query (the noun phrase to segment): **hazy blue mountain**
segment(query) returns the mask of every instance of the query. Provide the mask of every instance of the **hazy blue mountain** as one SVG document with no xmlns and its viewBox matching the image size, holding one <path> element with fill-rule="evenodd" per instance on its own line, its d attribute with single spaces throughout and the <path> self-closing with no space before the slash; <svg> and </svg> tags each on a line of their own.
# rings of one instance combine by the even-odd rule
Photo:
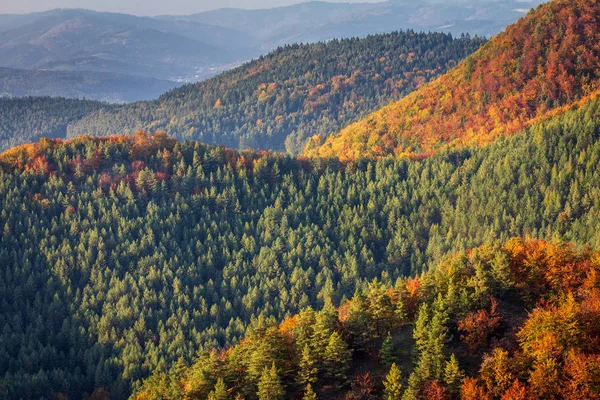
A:
<svg viewBox="0 0 600 400">
<path fill-rule="evenodd" d="M 0 21 L 0 66 L 21 69 L 84 70 L 128 74 L 165 79 L 203 77 L 211 67 L 220 67 L 249 57 L 253 43 L 239 39 L 245 35 L 231 29 L 203 24 L 191 21 L 169 21 L 121 14 L 101 13 L 84 10 L 55 10 L 47 12 L 31 14 L 24 16 L 4 16 Z"/>
<path fill-rule="evenodd" d="M 89 71 L 60 71 L 38 70 L 23 70 L 0 67 L 0 97 L 48 96 L 58 96 L 68 98 L 86 99 L 97 100 L 114 103 L 119 103 L 153 99 L 158 97 L 163 93 L 178 86 L 177 82 L 129 75 Z"/>
<path fill-rule="evenodd" d="M 506 0 L 486 1 L 395 0 L 378 3 L 331 3 L 315 1 L 284 7 L 260 10 L 220 9 L 182 17 L 160 17 L 172 20 L 182 19 L 202 23 L 209 23 L 227 28 L 237 29 L 255 37 L 263 49 L 271 49 L 283 44 L 297 42 L 311 42 L 343 37 L 360 36 L 376 33 L 388 32 L 400 29 L 414 29 L 418 31 L 442 31 L 458 35 L 466 33 L 489 37 L 501 31 L 509 24 L 521 17 L 532 7 L 542 2 L 541 0 L 527 1 Z"/>
</svg>

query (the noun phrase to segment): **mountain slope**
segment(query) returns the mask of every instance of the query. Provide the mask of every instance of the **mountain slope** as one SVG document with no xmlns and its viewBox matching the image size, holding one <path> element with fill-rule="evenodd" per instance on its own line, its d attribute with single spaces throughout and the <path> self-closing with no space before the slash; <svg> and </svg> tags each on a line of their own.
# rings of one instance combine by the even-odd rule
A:
<svg viewBox="0 0 600 400">
<path fill-rule="evenodd" d="M 19 69 L 85 70 L 146 76 L 160 79 L 193 78 L 202 68 L 242 60 L 249 57 L 232 44 L 245 42 L 240 33 L 230 29 L 190 22 L 169 21 L 119 14 L 104 13 L 74 9 L 61 9 L 26 15 L 14 18 L 0 32 L 0 66 Z"/>
<path fill-rule="evenodd" d="M 45 96 L 96 100 L 114 103 L 119 103 L 155 99 L 165 92 L 179 86 L 176 82 L 129 75 L 86 71 L 75 71 L 21 70 L 0 67 L 0 96 L 12 97 Z"/>
<path fill-rule="evenodd" d="M 316 138 L 307 146 L 306 153 L 310 155 L 337 156 L 348 159 L 370 156 L 430 154 L 445 146 L 456 146 L 487 143 L 501 136 L 514 133 L 536 118 L 543 118 L 545 114 L 595 92 L 600 86 L 600 31 L 596 28 L 600 23 L 600 2 L 556 0 L 542 6 L 499 35 L 449 73 L 407 97 L 378 111 L 361 121 L 326 139 Z"/>
<path fill-rule="evenodd" d="M 397 159 L 368 160 L 344 164 L 331 160 L 297 159 L 276 154 L 233 151 L 192 142 L 177 143 L 163 135 L 101 138 L 80 137 L 69 141 L 46 140 L 12 149 L 0 155 L 0 327 L 0 393 L 2 398 L 54 398 L 57 391 L 75 399 L 102 387 L 116 400 L 127 397 L 151 371 L 181 370 L 176 360 L 192 360 L 199 350 L 233 345 L 241 339 L 252 320 L 261 316 L 281 321 L 308 306 L 319 308 L 328 303 L 337 305 L 376 276 L 390 286 L 400 277 L 420 275 L 447 254 L 512 237 L 560 238 L 600 250 L 600 184 L 600 101 L 592 101 L 575 110 L 487 146 L 440 153 L 420 162 Z M 572 269 L 552 282 L 570 282 Z M 536 294 L 536 285 L 524 285 Z M 534 259 L 528 266 L 543 265 Z"/>
<path fill-rule="evenodd" d="M 70 126 L 68 134 L 72 137 L 84 134 L 103 135 L 119 132 L 132 133 L 140 129 L 163 130 L 175 137 L 225 145 L 234 148 L 266 148 L 298 152 L 310 136 L 334 131 L 375 109 L 403 96 L 456 65 L 462 59 L 477 49 L 484 41 L 480 39 L 453 39 L 447 34 L 425 34 L 408 31 L 356 39 L 333 40 L 325 44 L 288 46 L 207 81 L 173 90 L 155 101 L 127 105 L 113 112 L 101 112 L 93 114 Z"/>
<path fill-rule="evenodd" d="M 598 399 L 600 388 L 600 323 L 600 279 L 600 253 L 576 251 L 573 245 L 515 238 L 500 246 L 484 246 L 450 257 L 417 279 L 399 280 L 389 287 L 376 280 L 356 291 L 352 300 L 346 302 L 337 310 L 329 306 L 317 311 L 307 308 L 278 325 L 270 320 L 255 320 L 243 342 L 231 348 L 202 353 L 191 366 L 180 365 L 165 373 L 155 372 L 133 398 L 140 400 L 156 399 L 159 393 L 170 400 L 192 399 L 254 398 L 258 392 L 260 398 L 302 398 L 347 399 L 483 400 L 488 399 Z"/>
<path fill-rule="evenodd" d="M 29 142 L 38 141 L 41 137 L 54 138 L 65 138 L 68 124 L 86 115 L 99 109 L 110 109 L 111 105 L 95 101 L 44 97 L 0 98 L 0 151 Z"/>
</svg>

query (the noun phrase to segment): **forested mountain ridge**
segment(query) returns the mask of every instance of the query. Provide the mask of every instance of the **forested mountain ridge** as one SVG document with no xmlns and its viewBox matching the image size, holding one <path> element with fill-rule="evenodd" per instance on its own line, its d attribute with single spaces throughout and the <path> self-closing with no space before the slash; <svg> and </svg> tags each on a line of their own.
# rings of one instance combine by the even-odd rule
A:
<svg viewBox="0 0 600 400">
<path fill-rule="evenodd" d="M 401 100 L 382 109 L 328 138 L 315 137 L 306 148 L 306 154 L 324 156 L 334 155 L 349 159 L 360 157 L 395 155 L 427 155 L 447 146 L 452 147 L 488 143 L 499 137 L 515 133 L 532 121 L 543 116 L 550 111 L 569 104 L 600 89 L 600 49 L 597 44 L 600 37 L 600 3 L 576 0 L 555 0 L 542 5 L 492 40 L 450 72 Z"/>
<path fill-rule="evenodd" d="M 403 96 L 455 66 L 461 60 L 481 46 L 486 41 L 478 38 L 453 39 L 449 35 L 438 33 L 425 34 L 408 31 L 370 36 L 363 39 L 344 39 L 309 45 L 293 45 L 280 48 L 268 55 L 206 81 L 176 89 L 165 94 L 155 101 L 134 103 L 112 111 L 98 111 L 69 126 L 67 135 L 74 137 L 85 134 L 99 136 L 117 133 L 133 133 L 141 129 L 162 130 L 179 139 L 190 139 L 242 149 L 246 148 L 284 150 L 296 153 L 302 149 L 307 139 L 316 134 L 324 135 L 338 130 L 350 122 Z"/>
<path fill-rule="evenodd" d="M 336 310 L 329 305 L 319 311 L 307 308 L 278 325 L 272 320 L 260 319 L 253 322 L 244 341 L 232 348 L 203 353 L 190 367 L 182 364 L 166 373 L 155 372 L 133 398 L 140 400 L 217 399 L 269 399 L 300 398 L 304 399 L 469 400 L 571 399 L 594 400 L 600 397 L 600 253 L 577 251 L 568 244 L 514 238 L 502 246 L 484 246 L 444 259 L 433 271 L 414 279 L 398 279 L 392 287 L 375 280 L 357 290 L 352 299 Z"/>
<path fill-rule="evenodd" d="M 15 148 L 0 155 L 0 307 L 0 369 L 2 397 L 37 399 L 62 393 L 72 399 L 102 389 L 114 399 L 126 398 L 152 372 L 174 369 L 179 358 L 190 363 L 198 350 L 233 345 L 243 337 L 252 319 L 263 317 L 281 321 L 309 306 L 340 305 L 365 283 L 377 278 L 390 288 L 398 278 L 423 273 L 449 253 L 516 236 L 557 237 L 599 250 L 600 186 L 600 144 L 599 101 L 590 101 L 579 109 L 487 146 L 442 152 L 421 162 L 387 159 L 342 163 L 336 160 L 294 158 L 277 154 L 233 151 L 192 142 L 177 142 L 161 134 L 99 138 L 81 137 L 70 141 L 48 140 Z"/>
</svg>

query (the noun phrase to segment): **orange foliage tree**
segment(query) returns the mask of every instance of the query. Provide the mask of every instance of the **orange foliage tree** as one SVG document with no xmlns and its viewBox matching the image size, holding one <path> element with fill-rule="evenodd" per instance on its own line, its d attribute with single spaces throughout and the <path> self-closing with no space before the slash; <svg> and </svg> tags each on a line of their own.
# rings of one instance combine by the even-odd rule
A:
<svg viewBox="0 0 600 400">
<path fill-rule="evenodd" d="M 446 146 L 483 145 L 498 137 L 516 132 L 554 110 L 558 110 L 600 90 L 600 48 L 597 44 L 600 40 L 600 2 L 584 0 L 555 0 L 543 5 L 497 36 L 453 70 L 405 98 L 378 111 L 323 141 L 319 137 L 308 143 L 305 153 L 312 156 L 337 157 L 344 159 L 355 159 L 367 156 L 405 155 L 409 156 L 430 154 Z"/>
</svg>

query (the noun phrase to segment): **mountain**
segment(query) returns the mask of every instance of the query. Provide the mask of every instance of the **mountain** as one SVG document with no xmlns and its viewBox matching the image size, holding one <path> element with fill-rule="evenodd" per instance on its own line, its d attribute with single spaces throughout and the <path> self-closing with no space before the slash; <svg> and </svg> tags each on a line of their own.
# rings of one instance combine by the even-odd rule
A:
<svg viewBox="0 0 600 400">
<path fill-rule="evenodd" d="M 24 15 L 0 15 L 0 66 L 18 69 L 38 69 L 90 71 L 137 75 L 165 80 L 195 81 L 207 78 L 248 60 L 287 44 L 326 41 L 335 38 L 362 37 L 372 34 L 406 30 L 449 32 L 459 37 L 462 33 L 490 37 L 518 18 L 535 3 L 510 0 L 467 2 L 442 5 L 432 0 L 411 1 L 397 0 L 380 3 L 340 3 L 310 2 L 292 6 L 258 10 L 223 9 L 186 16 L 142 17 L 77 9 L 60 9 Z"/>
<path fill-rule="evenodd" d="M 255 320 L 243 342 L 231 348 L 203 353 L 189 366 L 181 365 L 166 372 L 155 371 L 133 398 L 139 400 L 154 399 L 159 392 L 163 399 L 195 399 L 266 398 L 338 399 L 494 399 L 597 399 L 600 387 L 600 348 L 597 343 L 600 325 L 600 291 L 597 286 L 600 252 L 578 251 L 570 244 L 515 238 L 500 246 L 485 246 L 449 257 L 423 276 L 387 285 L 375 280 L 359 290 L 337 310 L 329 306 L 317 311 L 307 308 L 279 324 L 265 319 Z M 552 360 L 550 366 L 542 361 Z"/>
<path fill-rule="evenodd" d="M 0 67 L 23 70 L 41 70 L 36 79 L 50 71 L 57 72 L 77 72 L 79 82 L 75 91 L 65 92 L 58 87 L 42 85 L 48 89 L 39 94 L 77 98 L 84 94 L 98 91 L 96 82 L 103 81 L 96 72 L 133 76 L 134 85 L 127 85 L 129 90 L 143 82 L 140 77 L 179 82 L 194 82 L 211 77 L 282 46 L 295 43 L 313 43 L 337 38 L 364 37 L 373 34 L 412 29 L 418 31 L 451 32 L 457 37 L 464 33 L 490 37 L 521 16 L 533 3 L 510 0 L 465 2 L 442 5 L 432 0 L 410 1 L 399 0 L 380 3 L 340 3 L 310 2 L 286 7 L 258 10 L 223 9 L 186 16 L 140 17 L 131 15 L 90 11 L 81 9 L 60 9 L 23 15 L 0 15 Z M 113 95 L 111 90 L 109 94 L 85 97 L 108 101 L 137 100 L 156 97 L 155 91 L 141 90 Z M 26 75 L 20 82 L 13 73 L 12 93 L 35 94 Z M 157 82 L 146 81 L 148 87 L 158 89 L 164 85 Z M 112 77 L 103 86 L 113 86 Z"/>
<path fill-rule="evenodd" d="M 257 317 L 281 321 L 309 306 L 319 309 L 328 304 L 339 305 L 375 278 L 391 288 L 398 278 L 421 275 L 449 254 L 514 237 L 560 238 L 600 251 L 600 235 L 596 226 L 600 215 L 600 101 L 590 101 L 580 108 L 483 147 L 445 151 L 417 163 L 404 159 L 363 160 L 353 163 L 289 157 L 277 154 L 234 151 L 193 142 L 177 142 L 161 134 L 102 138 L 82 137 L 68 141 L 46 140 L 12 149 L 0 155 L 0 309 L 0 390 L 3 398 L 54 398 L 59 392 L 73 399 L 95 392 L 119 400 L 138 390 L 151 372 L 179 371 L 201 351 L 236 344 Z M 446 297 L 470 304 L 452 312 L 469 314 L 479 302 L 468 293 L 486 294 L 487 268 L 466 284 L 456 281 L 459 293 Z M 523 271 L 517 282 L 530 293 L 528 311 L 548 288 L 529 284 L 544 271 Z M 557 263 L 565 262 L 568 270 L 553 268 L 552 285 L 569 285 L 578 269 L 558 253 Z M 498 256 L 491 265 L 500 277 L 505 260 Z M 523 261 L 528 268 L 543 267 L 536 257 Z M 216 382 L 210 378 L 199 390 L 212 390 Z M 591 270 L 587 289 L 598 287 Z M 264 341 L 265 360 L 269 360 L 270 342 Z M 520 315 L 507 308 L 509 321 Z M 436 284 L 424 279 L 423 290 Z M 262 360 L 253 371 L 261 372 Z M 478 365 L 468 371 L 475 376 Z"/>
<path fill-rule="evenodd" d="M 107 72 L 142 76 L 160 79 L 174 80 L 182 77 L 188 79 L 210 75 L 209 67 L 222 67 L 229 63 L 243 60 L 250 56 L 246 52 L 252 45 L 247 43 L 239 32 L 230 29 L 186 21 L 167 21 L 121 14 L 104 13 L 75 9 L 59 9 L 46 12 L 8 17 L 0 21 L 0 66 L 18 69 L 39 69 Z"/>
<path fill-rule="evenodd" d="M 0 67 L 0 96 L 8 97 L 49 96 L 79 99 L 86 99 L 104 101 L 114 103 L 121 103 L 158 98 L 161 94 L 178 86 L 176 82 L 129 75 L 85 71 L 18 70 Z"/>
<path fill-rule="evenodd" d="M 187 16 L 162 18 L 173 20 L 181 19 L 203 23 L 207 23 L 242 31 L 246 34 L 255 37 L 263 50 L 270 50 L 278 46 L 293 43 L 323 41 L 334 38 L 353 37 L 363 37 L 370 34 L 384 33 L 401 29 L 410 29 L 426 32 L 430 31 L 447 32 L 459 36 L 463 33 L 489 37 L 498 33 L 508 25 L 524 15 L 531 7 L 542 2 L 504 0 L 500 1 L 464 1 L 442 2 L 430 0 L 394 0 L 376 3 L 335 3 L 312 1 L 295 5 L 262 10 L 220 9 Z"/>
<path fill-rule="evenodd" d="M 155 101 L 135 103 L 135 114 L 119 114 L 130 107 L 89 101 L 46 98 L 0 99 L 0 123 L 20 127 L 24 141 L 60 125 L 55 135 L 0 152 L 0 399 L 111 399 L 166 400 L 323 398 L 328 399 L 478 400 L 597 399 L 600 388 L 600 97 L 596 88 L 597 2 L 558 0 L 540 7 L 434 83 L 421 85 L 480 43 L 473 39 L 409 32 L 286 47 L 205 84 L 220 95 L 205 98 L 212 110 L 233 109 L 245 99 L 296 123 L 281 104 L 293 104 L 303 121 L 315 120 L 313 110 L 335 110 L 341 103 L 358 114 L 386 96 L 423 85 L 415 93 L 382 109 L 373 138 L 362 121 L 343 145 L 309 148 L 316 156 L 294 156 L 268 151 L 238 150 L 170 137 L 158 127 L 185 124 L 178 115 L 194 118 L 200 84 L 177 89 Z M 120 124 L 132 115 L 155 133 L 65 138 L 72 122 L 85 114 Z M 233 116 L 266 125 L 248 109 Z M 175 94 L 173 110 L 161 104 Z"/>
<path fill-rule="evenodd" d="M 110 105 L 96 101 L 43 97 L 7 98 L 0 97 L 0 150 L 5 150 L 11 147 L 38 140 L 43 137 L 52 138 L 65 138 L 68 124 L 83 117 L 88 114 L 99 109 L 110 109 Z"/>
<path fill-rule="evenodd" d="M 131 133 L 141 129 L 165 131 L 176 138 L 197 140 L 239 148 L 264 148 L 298 152 L 312 135 L 332 132 L 378 108 L 406 95 L 424 83 L 442 74 L 478 48 L 485 41 L 478 38 L 453 39 L 450 35 L 437 33 L 425 34 L 408 31 L 356 39 L 333 40 L 327 43 L 286 46 L 256 60 L 201 83 L 184 86 L 165 94 L 155 101 L 126 105 L 111 112 L 101 111 L 90 115 L 69 127 L 68 136 L 73 137 L 85 134 L 100 136 L 116 132 Z"/>
<path fill-rule="evenodd" d="M 339 156 L 346 159 L 361 157 L 395 155 L 428 155 L 442 148 L 488 143 L 502 136 L 513 134 L 528 124 L 594 93 L 600 86 L 600 50 L 596 45 L 600 37 L 597 27 L 600 22 L 600 2 L 555 0 L 538 8 L 494 38 L 450 72 L 403 99 L 384 108 L 328 138 L 317 137 L 306 147 L 306 155 Z"/>
</svg>

